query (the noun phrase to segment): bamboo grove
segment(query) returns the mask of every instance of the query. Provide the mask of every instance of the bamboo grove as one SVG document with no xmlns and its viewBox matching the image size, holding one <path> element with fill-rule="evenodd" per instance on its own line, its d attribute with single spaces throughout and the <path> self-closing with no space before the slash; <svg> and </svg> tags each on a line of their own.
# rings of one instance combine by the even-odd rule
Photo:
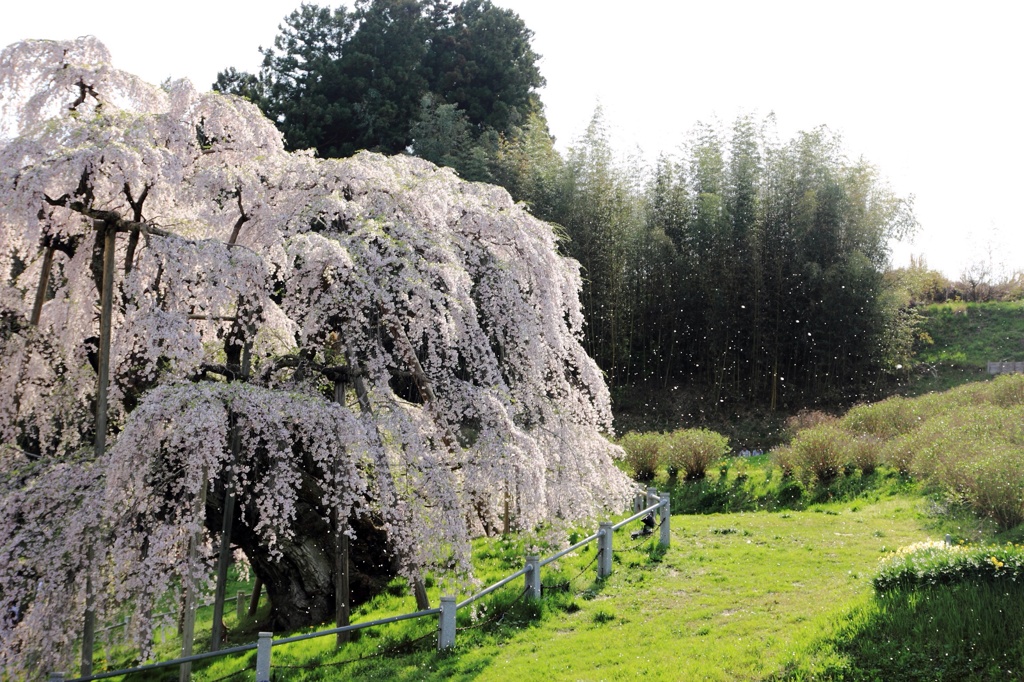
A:
<svg viewBox="0 0 1024 682">
<path fill-rule="evenodd" d="M 740 117 L 729 126 L 698 124 L 677 156 L 661 156 L 651 169 L 637 159 L 617 159 L 599 109 L 585 132 L 562 157 L 547 149 L 529 129 L 505 149 L 504 167 L 514 169 L 504 181 L 542 217 L 563 227 L 563 249 L 583 264 L 587 351 L 597 359 L 612 385 L 637 384 L 661 386 L 687 382 L 700 387 L 709 401 L 738 400 L 772 409 L 809 403 L 846 402 L 870 393 L 879 378 L 906 365 L 913 339 L 914 317 L 888 289 L 882 275 L 888 262 L 888 242 L 915 229 L 911 200 L 896 196 L 869 162 L 847 158 L 840 137 L 823 127 L 779 141 L 773 118 Z"/>
</svg>

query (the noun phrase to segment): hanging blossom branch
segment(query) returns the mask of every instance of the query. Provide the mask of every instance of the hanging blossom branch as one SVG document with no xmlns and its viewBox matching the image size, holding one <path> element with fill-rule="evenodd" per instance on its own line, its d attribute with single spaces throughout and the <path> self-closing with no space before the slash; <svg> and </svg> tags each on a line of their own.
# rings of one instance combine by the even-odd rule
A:
<svg viewBox="0 0 1024 682">
<path fill-rule="evenodd" d="M 229 490 L 238 506 L 231 538 L 269 590 L 274 627 L 293 628 L 333 618 L 332 548 L 336 531 L 352 537 L 382 585 L 397 572 L 413 581 L 433 570 L 448 590 L 470 584 L 471 538 L 504 525 L 527 532 L 623 508 L 633 496 L 630 482 L 613 464 L 621 452 L 604 437 L 611 429 L 610 399 L 601 372 L 583 350 L 579 264 L 558 255 L 555 234 L 495 187 L 469 183 L 420 159 L 362 153 L 348 160 L 326 160 L 284 150 L 280 132 L 252 105 L 238 98 L 197 92 L 184 80 L 159 89 L 111 67 L 105 47 L 90 38 L 64 43 L 19 42 L 0 55 L 0 268 L 0 285 L 0 481 L 0 615 L 0 639 L 0 664 L 12 675 L 68 667 L 85 607 L 86 577 L 95 588 L 97 616 L 132 611 L 131 634 L 144 658 L 150 651 L 153 606 L 190 581 L 202 584 L 210 574 Z M 116 233 L 110 367 L 108 451 L 85 456 L 94 438 L 97 220 Z M 196 534 L 205 539 L 193 557 L 187 550 Z M 230 447 L 232 424 L 238 429 L 238 448 Z M 194 506 L 205 484 L 206 507 Z M 79 549 L 93 546 L 90 562 Z"/>
</svg>

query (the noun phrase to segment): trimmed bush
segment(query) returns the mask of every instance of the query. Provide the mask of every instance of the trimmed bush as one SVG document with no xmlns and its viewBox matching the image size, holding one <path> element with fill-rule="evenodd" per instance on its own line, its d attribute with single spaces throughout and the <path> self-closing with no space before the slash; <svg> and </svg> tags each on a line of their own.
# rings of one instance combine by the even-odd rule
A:
<svg viewBox="0 0 1024 682">
<path fill-rule="evenodd" d="M 871 475 L 882 461 L 882 441 L 876 437 L 867 435 L 852 437 L 848 443 L 848 453 L 847 464 L 859 469 L 864 476 Z"/>
<path fill-rule="evenodd" d="M 816 427 L 820 425 L 831 423 L 836 421 L 836 417 L 819 410 L 814 410 L 802 409 L 795 414 L 787 418 L 785 422 L 785 426 L 790 435 L 793 436 L 804 430 Z"/>
<path fill-rule="evenodd" d="M 789 479 L 795 476 L 797 467 L 793 449 L 789 445 L 779 447 L 772 451 L 772 459 L 775 465 L 779 467 L 782 479 Z"/>
<path fill-rule="evenodd" d="M 653 433 L 643 433 L 629 432 L 619 440 L 619 445 L 627 452 L 624 461 L 629 468 L 632 476 L 638 481 L 647 482 L 653 479 L 660 464 L 661 434 Z"/>
<path fill-rule="evenodd" d="M 916 403 L 912 400 L 900 397 L 894 397 L 877 403 L 854 406 L 840 421 L 841 426 L 852 433 L 873 436 L 884 439 L 891 439 L 909 432 L 918 425 Z"/>
<path fill-rule="evenodd" d="M 709 429 L 699 429 L 678 430 L 668 435 L 665 451 L 665 463 L 669 470 L 683 473 L 685 480 L 691 481 L 704 478 L 708 469 L 717 461 L 729 453 L 729 439 Z"/>
<path fill-rule="evenodd" d="M 827 486 L 840 475 L 847 461 L 847 443 L 852 437 L 835 424 L 827 424 L 803 431 L 795 437 L 790 445 L 793 462 L 803 481 L 807 483 L 813 480 Z"/>
</svg>

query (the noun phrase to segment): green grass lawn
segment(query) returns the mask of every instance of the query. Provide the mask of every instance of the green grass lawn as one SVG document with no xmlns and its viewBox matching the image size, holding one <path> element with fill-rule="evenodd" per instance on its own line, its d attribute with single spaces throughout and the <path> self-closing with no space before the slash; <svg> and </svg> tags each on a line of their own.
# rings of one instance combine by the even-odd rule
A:
<svg viewBox="0 0 1024 682">
<path fill-rule="evenodd" d="M 455 652 L 436 654 L 436 618 L 426 618 L 364 631 L 343 649 L 335 650 L 332 636 L 274 648 L 273 662 L 278 680 L 614 680 L 635 679 L 670 680 L 895 679 L 863 654 L 880 646 L 870 630 L 881 628 L 886 604 L 874 596 L 871 581 L 880 558 L 897 547 L 950 532 L 962 537 L 990 537 L 991 529 L 966 517 L 951 514 L 916 492 L 869 492 L 851 501 L 812 505 L 808 509 L 672 516 L 672 548 L 661 552 L 652 540 L 632 551 L 616 550 L 613 575 L 601 584 L 595 580 L 592 545 L 543 574 L 545 585 L 575 577 L 570 591 L 549 593 L 539 605 L 522 601 L 520 580 L 491 598 L 476 622 L 467 609 L 459 611 L 459 626 L 484 625 L 458 632 Z M 483 585 L 522 567 L 522 543 L 487 539 L 475 547 Z M 416 610 L 412 600 L 397 583 L 394 589 L 358 611 L 354 622 Z M 253 655 L 205 666 L 195 679 L 213 681 L 254 664 Z M 616 534 L 616 548 L 635 545 L 625 529 Z M 499 622 L 487 623 L 488 617 L 508 611 Z M 435 604 L 439 589 L 432 585 L 431 596 Z M 889 639 L 905 636 L 899 628 Z M 1001 663 L 982 661 L 1001 670 Z"/>
</svg>

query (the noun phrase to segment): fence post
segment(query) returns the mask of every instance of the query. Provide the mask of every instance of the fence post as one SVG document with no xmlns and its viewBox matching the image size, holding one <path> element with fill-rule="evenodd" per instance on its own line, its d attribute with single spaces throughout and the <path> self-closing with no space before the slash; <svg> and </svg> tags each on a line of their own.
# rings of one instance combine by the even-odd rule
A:
<svg viewBox="0 0 1024 682">
<path fill-rule="evenodd" d="M 440 607 L 438 641 L 438 651 L 441 652 L 447 651 L 453 648 L 455 644 L 456 624 L 456 602 L 454 596 L 442 596 L 440 599 Z"/>
<path fill-rule="evenodd" d="M 654 487 L 648 487 L 646 497 L 646 503 L 645 507 L 650 506 L 658 502 L 660 498 L 659 497 L 658 490 Z"/>
<path fill-rule="evenodd" d="M 237 591 L 236 600 L 236 618 L 240 623 L 243 618 L 244 612 L 244 605 L 245 591 Z"/>
<path fill-rule="evenodd" d="M 659 543 L 661 547 L 668 548 L 670 545 L 670 498 L 668 493 L 662 493 L 660 497 L 661 504 L 660 513 L 660 539 Z"/>
<path fill-rule="evenodd" d="M 272 639 L 272 633 L 268 632 L 259 632 L 257 646 L 256 677 L 256 682 L 270 682 L 271 659 Z"/>
<path fill-rule="evenodd" d="M 541 598 L 542 594 L 541 587 L 539 557 L 536 555 L 527 555 L 525 567 L 525 587 L 527 599 L 536 600 Z"/>
<path fill-rule="evenodd" d="M 611 522 L 600 522 L 599 552 L 597 572 L 598 579 L 602 579 L 610 575 L 612 568 L 613 540 L 613 531 Z"/>
<path fill-rule="evenodd" d="M 643 493 L 637 493 L 634 495 L 633 506 L 633 513 L 637 513 L 641 511 L 645 507 L 644 502 L 645 497 Z"/>
</svg>

